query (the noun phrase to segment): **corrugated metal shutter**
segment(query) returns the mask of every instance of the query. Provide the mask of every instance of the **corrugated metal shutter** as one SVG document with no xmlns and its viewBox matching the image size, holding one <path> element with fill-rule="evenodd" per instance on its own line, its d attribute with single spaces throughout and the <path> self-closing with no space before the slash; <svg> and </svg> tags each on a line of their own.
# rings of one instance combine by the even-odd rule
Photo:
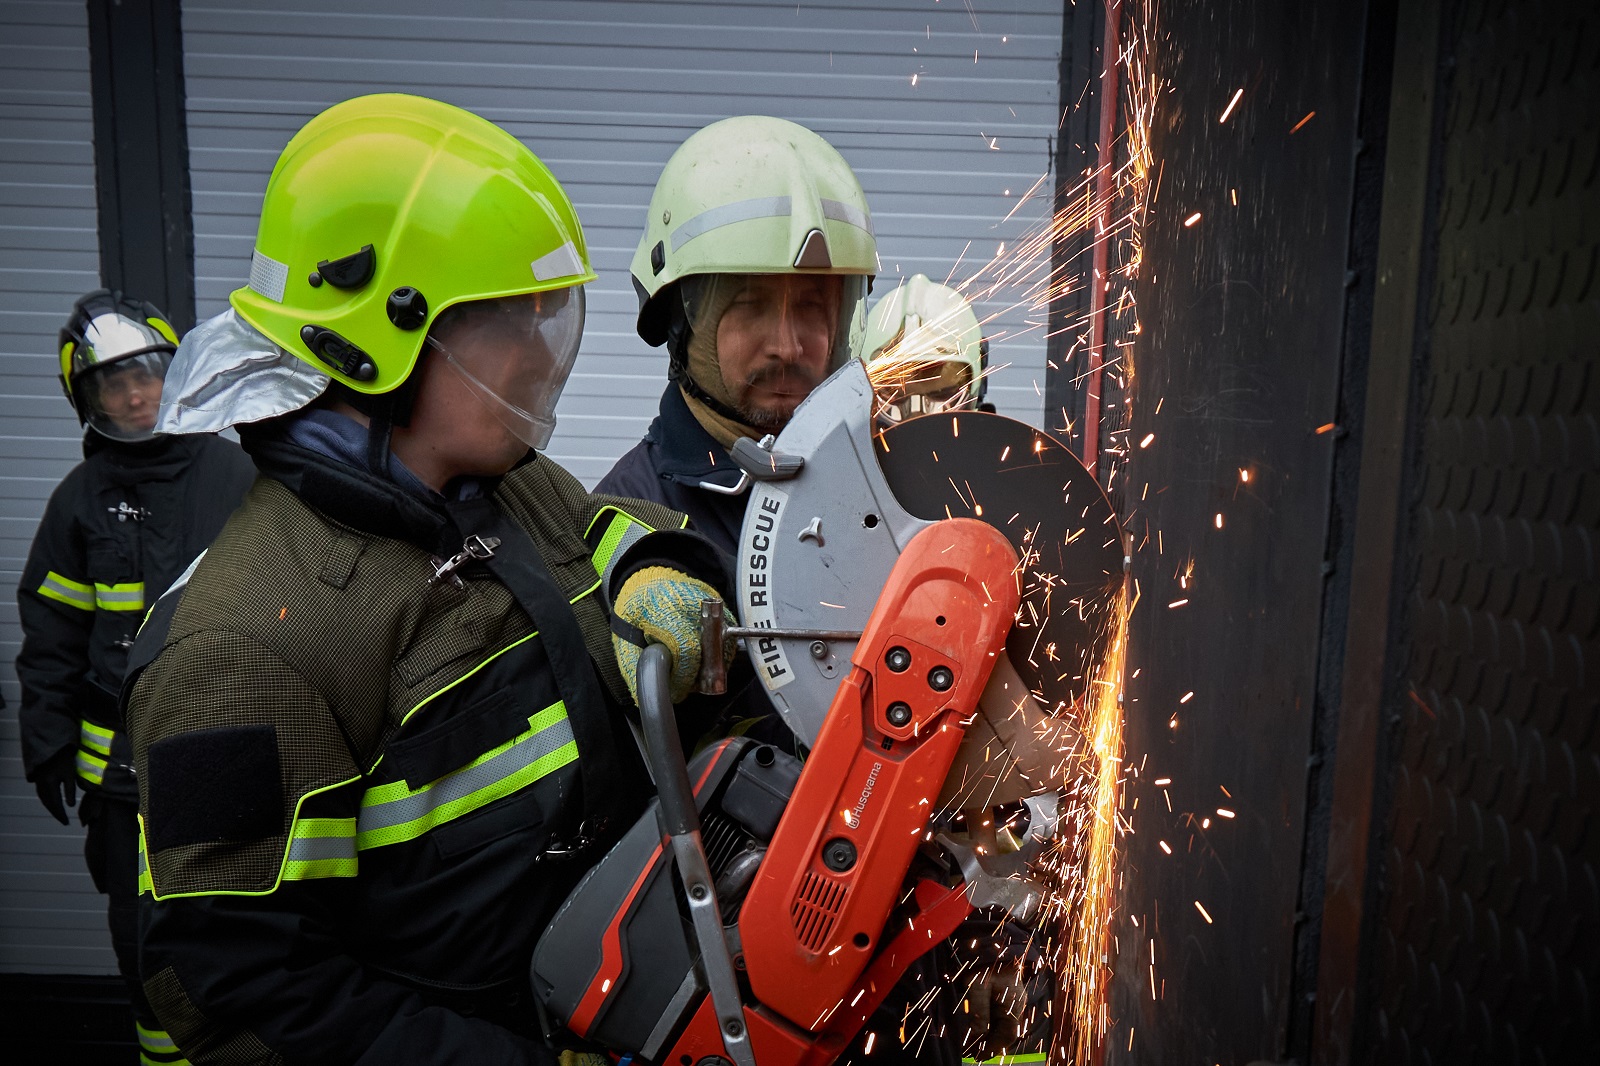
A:
<svg viewBox="0 0 1600 1066">
<path fill-rule="evenodd" d="M 860 176 L 873 210 L 883 266 L 878 295 L 912 272 L 961 279 L 1048 216 L 1050 181 L 1006 221 L 1002 221 L 1047 170 L 1057 121 L 1061 5 L 1038 0 L 976 6 L 953 0 L 880 0 L 866 10 L 854 3 L 461 0 L 445 8 L 422 0 L 358 3 L 353 0 L 292 0 L 273 5 L 214 0 L 184 4 L 185 67 L 194 205 L 198 312 L 216 314 L 246 275 L 259 203 L 272 163 L 291 134 L 315 112 L 341 99 L 378 90 L 429 94 L 475 111 L 511 130 L 544 159 L 575 199 L 601 279 L 590 289 L 588 325 L 578 367 L 563 396 L 551 454 L 590 485 L 644 433 L 664 383 L 666 354 L 643 345 L 632 330 L 636 304 L 627 270 L 653 184 L 668 155 L 691 131 L 729 114 L 766 113 L 799 121 L 835 143 Z M 989 335 L 1021 334 L 994 344 L 992 397 L 1003 412 L 1037 423 L 1041 417 L 1044 352 L 1042 314 L 1001 313 Z M 1002 293 L 979 308 L 994 315 L 1018 297 Z"/>
<path fill-rule="evenodd" d="M 15 713 L 20 697 L 12 666 L 21 638 L 13 592 L 49 493 L 82 456 L 80 429 L 56 382 L 55 336 L 77 296 L 100 285 L 86 5 L 80 0 L 46 0 L 0 4 L 0 323 L 0 691 L 7 705 L 0 723 L 0 971 L 98 973 L 115 972 L 102 898 L 95 894 L 82 860 L 81 828 L 63 829 L 44 812 L 22 775 Z"/>
<path fill-rule="evenodd" d="M 183 12 L 199 314 L 214 315 L 244 278 L 265 179 L 283 143 L 308 117 L 337 100 L 373 91 L 419 91 L 470 108 L 513 131 L 543 157 L 575 197 L 599 272 L 578 370 L 563 396 L 552 454 L 591 485 L 644 432 L 664 383 L 665 354 L 642 345 L 632 330 L 636 304 L 626 270 L 660 166 L 689 132 L 728 114 L 766 113 L 801 121 L 837 145 L 859 174 L 873 208 L 883 266 L 878 295 L 912 272 L 963 279 L 1048 214 L 1050 182 L 1006 219 L 1049 166 L 1055 129 L 1061 22 L 1060 4 L 1038 0 L 974 6 L 949 0 L 880 0 L 869 12 L 849 3 L 460 0 L 447 9 L 418 0 L 290 2 L 267 6 L 231 2 L 185 3 Z M 77 427 L 54 382 L 53 336 L 75 296 L 99 284 L 87 32 L 82 0 L 1 3 L 0 132 L 0 456 L 0 690 L 14 709 L 19 695 L 10 665 L 20 640 L 12 591 L 48 492 L 80 456 Z M 0 723 L 0 971 L 93 973 L 114 971 L 100 902 L 82 869 L 78 833 L 54 826 L 21 778 L 13 708 Z M 1038 422 L 1044 375 L 1042 317 L 1006 309 L 1020 289 L 980 304 L 996 342 L 991 396 L 1005 413 Z"/>
</svg>

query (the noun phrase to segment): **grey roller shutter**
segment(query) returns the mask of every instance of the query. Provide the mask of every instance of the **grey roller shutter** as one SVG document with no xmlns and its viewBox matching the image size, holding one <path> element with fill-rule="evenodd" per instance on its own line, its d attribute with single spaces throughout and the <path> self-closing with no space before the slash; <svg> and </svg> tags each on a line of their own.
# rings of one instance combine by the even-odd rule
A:
<svg viewBox="0 0 1600 1066">
<path fill-rule="evenodd" d="M 193 189 L 198 312 L 216 314 L 247 273 L 260 199 L 274 159 L 291 134 L 318 110 L 345 98 L 375 91 L 407 91 L 436 97 L 478 112 L 516 134 L 548 163 L 576 201 L 597 270 L 582 353 L 562 399 L 550 454 L 591 485 L 644 433 L 664 384 L 666 357 L 637 339 L 628 266 L 655 179 L 671 151 L 694 129 L 732 114 L 764 113 L 799 121 L 834 142 L 857 171 L 872 207 L 883 267 L 875 292 L 880 296 L 904 274 L 964 278 L 1048 216 L 1051 182 L 1040 183 L 1033 199 L 1002 221 L 1048 169 L 1055 130 L 1062 17 L 1059 2 L 936 4 L 924 0 L 854 3 L 535 2 L 464 0 L 446 6 L 420 1 L 289 0 L 270 5 L 210 1 L 184 4 L 185 66 Z M 1039 423 L 1044 379 L 1043 314 L 1008 308 L 1020 287 L 981 302 L 998 365 L 990 393 L 1004 413 Z"/>
<path fill-rule="evenodd" d="M 0 3 L 0 310 L 0 692 L 7 706 L 0 718 L 0 878 L 0 971 L 43 973 L 115 973 L 103 899 L 95 893 L 83 863 L 81 828 L 62 828 L 47 815 L 22 777 L 16 716 L 20 695 L 12 665 L 21 641 L 14 593 L 19 574 L 51 490 L 82 456 L 80 428 L 57 383 L 56 335 L 77 297 L 100 285 L 87 15 L 83 0 Z"/>
</svg>

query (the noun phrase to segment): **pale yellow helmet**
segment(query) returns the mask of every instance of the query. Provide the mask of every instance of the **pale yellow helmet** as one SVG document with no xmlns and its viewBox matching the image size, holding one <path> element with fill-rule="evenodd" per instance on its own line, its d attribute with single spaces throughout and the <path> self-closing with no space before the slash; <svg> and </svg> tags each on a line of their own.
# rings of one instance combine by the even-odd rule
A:
<svg viewBox="0 0 1600 1066">
<path fill-rule="evenodd" d="M 692 134 L 667 161 L 652 196 L 645 228 L 630 269 L 640 300 L 637 331 L 648 344 L 665 343 L 671 319 L 669 300 L 677 282 L 696 275 L 739 274 L 815 274 L 860 277 L 845 303 L 846 327 L 841 343 L 850 346 L 849 326 L 859 329 L 869 279 L 879 268 L 870 213 L 860 183 L 839 152 L 816 133 L 786 119 L 744 115 L 716 122 Z"/>
<path fill-rule="evenodd" d="M 894 422 L 919 413 L 978 406 L 986 391 L 986 346 L 979 321 L 968 300 L 955 290 L 917 274 L 879 300 L 870 313 L 861 353 L 884 407 L 884 415 Z"/>
</svg>

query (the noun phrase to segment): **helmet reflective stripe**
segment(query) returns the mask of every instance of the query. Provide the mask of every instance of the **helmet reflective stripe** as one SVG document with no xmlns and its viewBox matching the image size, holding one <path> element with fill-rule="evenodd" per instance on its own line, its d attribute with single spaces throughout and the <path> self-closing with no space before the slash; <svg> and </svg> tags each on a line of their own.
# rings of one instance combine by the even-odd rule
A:
<svg viewBox="0 0 1600 1066">
<path fill-rule="evenodd" d="M 751 219 L 773 217 L 787 217 L 791 214 L 792 196 L 779 196 L 748 199 L 715 207 L 698 214 L 672 231 L 670 247 L 675 251 L 688 241 L 714 229 Z"/>
<path fill-rule="evenodd" d="M 820 202 L 822 206 L 824 217 L 851 225 L 863 230 L 870 235 L 876 235 L 870 217 L 867 212 L 851 204 L 836 200 L 822 198 Z"/>
<path fill-rule="evenodd" d="M 288 279 L 288 266 L 264 254 L 258 249 L 254 249 L 252 253 L 251 266 L 247 281 L 247 287 L 270 300 L 282 304 Z"/>
<path fill-rule="evenodd" d="M 50 571 L 38 589 L 38 594 L 78 609 L 89 611 L 95 610 L 95 598 L 93 586 L 87 583 L 77 582 Z"/>
</svg>

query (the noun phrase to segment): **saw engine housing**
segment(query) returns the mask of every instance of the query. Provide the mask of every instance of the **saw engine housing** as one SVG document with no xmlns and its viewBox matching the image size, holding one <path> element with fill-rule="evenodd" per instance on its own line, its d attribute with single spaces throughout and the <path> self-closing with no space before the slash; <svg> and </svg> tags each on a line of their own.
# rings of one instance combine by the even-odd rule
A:
<svg viewBox="0 0 1600 1066">
<path fill-rule="evenodd" d="M 715 973 L 690 920 L 688 902 L 703 885 L 682 883 L 658 807 L 654 805 L 573 892 L 540 940 L 533 963 L 534 990 L 548 1015 L 582 1038 L 662 1064 L 753 1057 L 764 1066 L 821 1065 L 838 1057 L 910 963 L 950 935 L 972 909 L 966 888 L 923 879 L 912 885 L 904 921 L 891 922 L 956 753 L 1018 610 L 1017 553 L 1000 532 L 973 519 L 935 521 L 915 535 L 892 567 L 804 764 L 774 749 L 742 739 L 721 741 L 689 765 L 695 808 L 738 987 L 738 1016 L 719 1015 L 706 975 Z"/>
</svg>

